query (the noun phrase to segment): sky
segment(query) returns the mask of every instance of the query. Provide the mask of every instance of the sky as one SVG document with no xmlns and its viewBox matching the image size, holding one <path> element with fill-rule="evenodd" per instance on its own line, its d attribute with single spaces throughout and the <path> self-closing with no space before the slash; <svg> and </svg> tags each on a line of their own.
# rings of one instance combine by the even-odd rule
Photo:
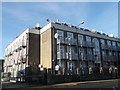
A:
<svg viewBox="0 0 120 90">
<path fill-rule="evenodd" d="M 59 18 L 59 22 L 63 23 L 74 24 L 72 25 L 77 25 L 82 21 L 86 22 L 85 23 L 85 24 L 80 26 L 80 27 L 92 30 L 93 29 L 98 30 L 96 31 L 101 31 L 107 34 L 115 34 L 113 35 L 117 37 L 118 35 L 118 3 L 116 2 L 3 2 L 2 5 L 2 51 L 0 51 L 0 58 L 4 58 L 4 53 L 5 49 L 9 43 L 13 41 L 16 37 L 17 36 L 21 34 L 22 32 L 28 28 L 34 27 L 38 22 L 42 27 L 46 25 L 47 24 L 46 19 L 48 18 L 51 20 L 55 21 Z"/>
</svg>

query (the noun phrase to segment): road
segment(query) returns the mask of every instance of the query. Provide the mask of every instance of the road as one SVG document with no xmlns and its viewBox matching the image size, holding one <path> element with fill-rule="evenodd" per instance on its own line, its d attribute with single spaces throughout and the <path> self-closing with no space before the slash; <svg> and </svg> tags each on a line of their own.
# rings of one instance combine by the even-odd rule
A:
<svg viewBox="0 0 120 90">
<path fill-rule="evenodd" d="M 83 89 L 88 90 L 101 90 L 105 89 L 106 90 L 106 89 L 111 90 L 120 90 L 120 83 L 119 85 L 120 80 L 118 79 L 114 79 L 110 80 L 102 80 L 92 81 L 78 82 L 64 83 L 60 84 L 48 85 L 41 86 L 37 85 L 33 85 L 32 87 L 32 85 L 30 86 L 27 84 L 23 84 L 23 87 L 22 85 L 22 84 L 21 84 L 17 86 L 17 84 L 13 84 L 13 87 L 12 84 L 8 85 L 7 84 L 3 84 L 3 90 L 5 89 L 10 90 L 15 90 L 13 89 L 20 90 L 35 90 L 46 89 L 44 90 L 49 89 L 53 88 L 52 89 L 52 90 L 56 88 L 58 89 L 63 88 L 67 88 L 65 89 L 70 88 L 68 89 L 72 88 L 76 89 L 74 88 L 79 88 L 79 90 L 85 90 Z M 11 89 L 10 87 L 8 88 L 6 87 L 11 86 Z"/>
</svg>

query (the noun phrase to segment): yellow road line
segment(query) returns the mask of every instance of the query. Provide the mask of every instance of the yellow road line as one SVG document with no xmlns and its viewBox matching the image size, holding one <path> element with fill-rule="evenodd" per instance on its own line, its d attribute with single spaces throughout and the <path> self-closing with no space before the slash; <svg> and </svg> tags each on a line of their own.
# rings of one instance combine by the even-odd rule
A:
<svg viewBox="0 0 120 90">
<path fill-rule="evenodd" d="M 51 85 L 54 86 L 67 86 L 80 84 L 93 83 L 105 82 L 116 81 L 120 79 L 112 79 L 110 80 L 103 80 L 91 81 L 78 82 L 74 82 L 66 83 Z"/>
</svg>

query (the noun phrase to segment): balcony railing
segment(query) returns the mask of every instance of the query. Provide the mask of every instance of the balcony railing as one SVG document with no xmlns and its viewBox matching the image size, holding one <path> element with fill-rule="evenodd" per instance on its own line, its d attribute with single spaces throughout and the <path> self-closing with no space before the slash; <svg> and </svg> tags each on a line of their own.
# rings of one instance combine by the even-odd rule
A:
<svg viewBox="0 0 120 90">
<path fill-rule="evenodd" d="M 86 45 L 89 47 L 95 47 L 95 43 L 94 42 L 86 41 Z"/>
<path fill-rule="evenodd" d="M 114 56 L 113 57 L 113 61 L 118 61 L 118 56 L 116 55 Z"/>
<path fill-rule="evenodd" d="M 116 46 L 111 46 L 111 50 L 114 51 L 118 50 L 117 49 Z"/>
<path fill-rule="evenodd" d="M 117 51 L 117 50 L 116 46 L 104 45 L 102 45 L 102 49 L 105 50 Z"/>
<path fill-rule="evenodd" d="M 57 59 L 64 59 L 77 60 L 78 58 L 78 54 L 76 53 L 72 54 L 65 52 L 67 53 L 61 53 L 60 55 L 60 52 L 57 52 Z"/>
<path fill-rule="evenodd" d="M 61 37 L 60 39 L 57 39 L 57 44 L 61 43 L 62 44 L 67 44 L 67 40 L 66 42 L 65 38 Z"/>
<path fill-rule="evenodd" d="M 118 46 L 116 47 L 117 51 L 120 51 L 120 47 Z"/>
<path fill-rule="evenodd" d="M 22 56 L 21 61 L 22 62 L 24 62 L 22 63 L 26 62 L 26 58 L 23 58 Z"/>
<path fill-rule="evenodd" d="M 71 53 L 73 54 L 69 54 L 69 58 L 67 59 L 73 60 L 77 60 L 78 58 L 78 54 L 76 53 Z"/>
<path fill-rule="evenodd" d="M 104 50 L 110 50 L 111 49 L 109 45 L 103 45 L 100 47 Z"/>
<path fill-rule="evenodd" d="M 61 53 L 59 52 L 57 52 L 57 59 L 66 59 L 66 54 L 64 53 L 59 54 Z"/>
<path fill-rule="evenodd" d="M 103 60 L 106 61 L 117 61 L 118 59 L 117 55 L 113 56 L 103 56 Z"/>
<path fill-rule="evenodd" d="M 72 38 L 68 39 L 70 38 L 65 38 L 65 41 L 67 41 L 67 44 L 76 45 L 77 45 L 77 39 Z"/>
<path fill-rule="evenodd" d="M 23 43 L 22 46 L 23 48 L 27 47 L 27 45 Z"/>
<path fill-rule="evenodd" d="M 78 45 L 84 47 L 95 47 L 95 43 L 88 41 L 84 41 L 80 42 L 82 41 L 78 41 Z"/>
<path fill-rule="evenodd" d="M 95 60 L 95 56 L 91 54 L 83 54 L 83 56 L 81 55 L 79 55 L 79 59 L 82 60 Z"/>
<path fill-rule="evenodd" d="M 70 39 L 61 37 L 58 41 L 57 39 L 57 44 L 61 43 L 62 44 L 68 44 L 73 45 L 77 45 L 77 39 L 71 38 Z"/>
</svg>

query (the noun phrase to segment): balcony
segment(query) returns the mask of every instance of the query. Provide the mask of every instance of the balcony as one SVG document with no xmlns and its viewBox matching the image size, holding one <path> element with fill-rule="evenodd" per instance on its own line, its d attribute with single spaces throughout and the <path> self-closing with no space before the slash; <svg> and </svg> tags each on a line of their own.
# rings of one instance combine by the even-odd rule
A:
<svg viewBox="0 0 120 90">
<path fill-rule="evenodd" d="M 22 47 L 24 48 L 28 46 L 24 43 L 22 43 Z"/>
<path fill-rule="evenodd" d="M 79 55 L 79 59 L 82 60 L 90 60 L 94 61 L 95 60 L 95 56 L 91 54 L 83 54 L 83 56 Z"/>
<path fill-rule="evenodd" d="M 117 51 L 120 51 L 120 46 L 118 46 L 116 47 Z"/>
<path fill-rule="evenodd" d="M 100 47 L 104 50 L 111 50 L 111 46 L 107 45 L 103 45 Z"/>
<path fill-rule="evenodd" d="M 106 55 L 102 57 L 104 61 L 107 61 L 107 56 Z"/>
<path fill-rule="evenodd" d="M 78 40 L 78 45 L 83 47 L 87 47 L 94 48 L 95 47 L 95 43 L 88 41 L 81 41 L 83 42 L 79 41 Z"/>
<path fill-rule="evenodd" d="M 57 38 L 57 44 L 61 43 L 62 44 L 67 44 L 67 40 L 66 42 L 65 38 L 61 37 L 59 41 Z"/>
<path fill-rule="evenodd" d="M 18 63 L 17 59 L 15 59 L 14 62 L 16 65 Z"/>
<path fill-rule="evenodd" d="M 23 63 L 25 63 L 26 62 L 26 58 L 23 58 L 22 56 L 21 61 Z"/>
<path fill-rule="evenodd" d="M 91 54 L 87 54 L 87 59 L 90 60 L 94 61 L 95 60 L 95 56 Z"/>
<path fill-rule="evenodd" d="M 118 61 L 118 56 L 116 55 L 114 56 L 113 57 L 113 61 Z"/>
<path fill-rule="evenodd" d="M 66 41 L 68 45 L 77 45 L 77 39 L 71 38 L 70 39 L 66 38 L 65 37 L 65 41 Z"/>
<path fill-rule="evenodd" d="M 104 45 L 102 45 L 102 49 L 105 50 L 117 51 L 117 50 L 116 46 Z"/>
<path fill-rule="evenodd" d="M 116 46 L 112 46 L 110 47 L 112 51 L 116 51 L 117 50 Z"/>
<path fill-rule="evenodd" d="M 77 39 L 71 38 L 70 39 L 61 37 L 60 40 L 57 40 L 57 44 L 61 43 L 62 44 L 75 45 L 77 45 Z"/>
<path fill-rule="evenodd" d="M 67 59 L 66 54 L 64 53 L 59 54 L 61 53 L 59 52 L 57 52 L 57 59 Z"/>
<path fill-rule="evenodd" d="M 113 61 L 113 56 L 106 56 L 106 60 L 109 61 Z"/>
<path fill-rule="evenodd" d="M 106 61 L 111 61 L 109 62 L 113 61 L 117 61 L 118 59 L 117 55 L 113 56 L 103 56 L 103 60 Z"/>
<path fill-rule="evenodd" d="M 78 58 L 78 54 L 76 53 L 70 55 L 70 54 L 66 52 L 67 53 L 61 53 L 60 55 L 60 52 L 57 52 L 57 59 L 64 59 L 77 60 Z"/>
<path fill-rule="evenodd" d="M 72 60 L 78 60 L 78 54 L 77 53 L 74 53 L 70 55 L 69 53 L 69 59 Z"/>
<path fill-rule="evenodd" d="M 87 48 L 88 47 L 94 48 L 95 47 L 95 43 L 94 42 L 86 41 Z"/>
</svg>

